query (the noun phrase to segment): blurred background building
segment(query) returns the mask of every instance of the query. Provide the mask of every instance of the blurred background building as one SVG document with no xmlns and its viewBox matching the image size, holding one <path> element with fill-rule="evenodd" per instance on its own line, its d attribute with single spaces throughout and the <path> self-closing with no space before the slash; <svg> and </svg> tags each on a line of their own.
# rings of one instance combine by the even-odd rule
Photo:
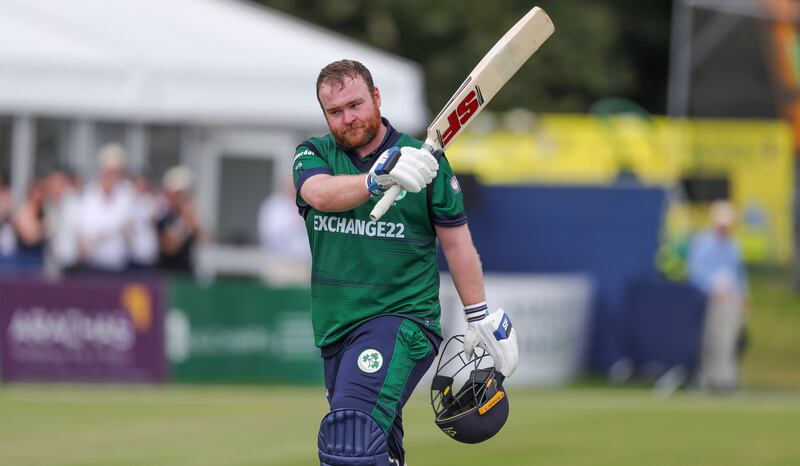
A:
<svg viewBox="0 0 800 466">
<path fill-rule="evenodd" d="M 72 4 L 44 1 L 4 1 L 0 3 L 0 69 L 0 172 L 6 175 L 14 201 L 20 203 L 31 183 L 56 169 L 65 169 L 82 179 L 92 179 L 98 171 L 95 154 L 104 143 L 119 142 L 129 154 L 128 171 L 138 173 L 157 186 L 167 168 L 182 164 L 194 172 L 198 213 L 212 240 L 199 250 L 202 273 L 213 274 L 219 267 L 234 273 L 258 271 L 258 207 L 289 169 L 291 151 L 305 135 L 325 130 L 313 89 L 319 68 L 345 55 L 369 63 L 383 91 L 385 108 L 391 112 L 395 124 L 416 132 L 425 126 L 426 113 L 421 68 L 414 63 L 252 3 L 220 0 L 183 0 L 167 2 L 83 1 Z"/>
</svg>

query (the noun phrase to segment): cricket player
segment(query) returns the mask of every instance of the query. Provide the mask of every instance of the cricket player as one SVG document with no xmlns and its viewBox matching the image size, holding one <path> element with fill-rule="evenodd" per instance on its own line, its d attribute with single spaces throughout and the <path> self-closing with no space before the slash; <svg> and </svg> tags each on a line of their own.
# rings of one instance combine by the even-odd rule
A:
<svg viewBox="0 0 800 466">
<path fill-rule="evenodd" d="M 484 291 L 481 264 L 470 235 L 463 207 L 461 188 L 444 155 L 420 149 L 423 143 L 395 129 L 380 113 L 381 95 L 367 68 L 357 61 L 341 60 L 322 68 L 316 84 L 317 97 L 331 134 L 310 138 L 298 145 L 292 165 L 299 210 L 305 221 L 312 254 L 312 322 L 316 345 L 321 348 L 327 397 L 331 411 L 321 422 L 318 445 L 321 465 L 404 465 L 402 409 L 413 390 L 436 357 L 441 340 L 437 238 L 447 260 L 469 324 L 464 349 L 471 353 L 477 344 L 491 353 L 498 371 L 509 377 L 517 366 L 516 335 L 504 311 L 488 312 Z M 369 213 L 382 194 L 396 184 L 406 192 L 380 221 L 370 221 Z"/>
</svg>

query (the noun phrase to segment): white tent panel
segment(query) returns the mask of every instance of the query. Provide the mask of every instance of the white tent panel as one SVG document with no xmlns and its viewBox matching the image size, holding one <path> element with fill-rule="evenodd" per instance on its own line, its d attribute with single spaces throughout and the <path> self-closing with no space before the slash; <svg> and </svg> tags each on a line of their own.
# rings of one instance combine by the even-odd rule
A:
<svg viewBox="0 0 800 466">
<path fill-rule="evenodd" d="M 384 113 L 403 131 L 420 131 L 426 120 L 421 69 L 417 65 L 256 5 L 229 0 L 10 0 L 0 0 L 0 112 L 78 115 L 152 121 L 173 121 L 218 124 L 263 124 L 305 128 L 322 126 L 321 116 L 314 93 L 315 76 L 326 63 L 343 58 L 355 58 L 370 68 L 382 93 Z"/>
</svg>

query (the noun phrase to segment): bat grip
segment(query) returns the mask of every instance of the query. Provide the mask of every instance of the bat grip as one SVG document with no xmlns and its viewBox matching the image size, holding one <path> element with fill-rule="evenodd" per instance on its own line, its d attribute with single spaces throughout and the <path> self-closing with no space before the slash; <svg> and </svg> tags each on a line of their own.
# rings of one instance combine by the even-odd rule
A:
<svg viewBox="0 0 800 466">
<path fill-rule="evenodd" d="M 370 214 L 370 220 L 375 221 L 379 220 L 390 208 L 395 200 L 399 195 L 402 189 L 399 185 L 395 185 L 390 188 L 376 204 Z"/>
</svg>

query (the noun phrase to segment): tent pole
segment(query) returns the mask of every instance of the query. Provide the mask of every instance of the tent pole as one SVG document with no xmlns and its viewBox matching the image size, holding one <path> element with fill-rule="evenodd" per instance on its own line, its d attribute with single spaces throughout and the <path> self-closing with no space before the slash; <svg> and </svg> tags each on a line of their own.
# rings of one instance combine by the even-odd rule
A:
<svg viewBox="0 0 800 466">
<path fill-rule="evenodd" d="M 69 157 L 78 175 L 86 182 L 92 179 L 96 171 L 97 164 L 95 159 L 96 145 L 96 141 L 95 126 L 94 122 L 86 119 L 81 119 L 74 122 L 71 129 L 71 149 Z"/>
<path fill-rule="evenodd" d="M 137 173 L 143 173 L 147 167 L 148 163 L 147 157 L 149 144 L 149 135 L 143 123 L 135 122 L 126 124 L 125 131 L 125 146 L 129 152 L 130 158 L 128 162 L 128 168 Z"/>
<path fill-rule="evenodd" d="M 18 205 L 25 199 L 27 190 L 32 178 L 35 158 L 34 150 L 35 142 L 35 123 L 34 118 L 30 115 L 23 115 L 14 117 L 12 125 L 11 170 L 10 182 L 13 204 Z"/>
<path fill-rule="evenodd" d="M 692 32 L 693 14 L 690 6 L 686 5 L 685 0 L 675 0 L 673 5 L 668 86 L 667 112 L 670 117 L 687 117 L 689 112 L 692 59 Z"/>
</svg>

